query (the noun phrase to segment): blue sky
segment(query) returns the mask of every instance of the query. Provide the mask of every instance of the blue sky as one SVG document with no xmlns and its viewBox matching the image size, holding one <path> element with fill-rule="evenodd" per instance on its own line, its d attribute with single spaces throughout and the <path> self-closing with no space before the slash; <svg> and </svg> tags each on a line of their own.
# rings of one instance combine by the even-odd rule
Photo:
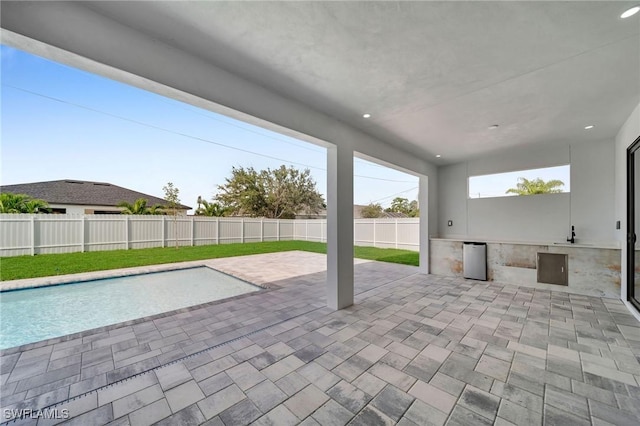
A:
<svg viewBox="0 0 640 426">
<path fill-rule="evenodd" d="M 95 75 L 44 59 L 3 45 L 0 49 L 1 65 L 1 181 L 3 185 L 61 179 L 72 179 L 108 182 L 153 195 L 163 197 L 162 187 L 171 180 L 179 189 L 182 203 L 195 207 L 198 195 L 210 200 L 234 166 L 253 167 L 257 169 L 275 168 L 283 164 L 304 168 L 308 166 L 320 192 L 326 195 L 326 152 L 324 148 L 310 144 Z M 356 158 L 354 192 L 355 204 L 365 204 L 374 201 L 386 206 L 396 195 L 411 199 L 417 198 L 418 178 Z M 216 145 L 221 144 L 285 160 L 281 161 Z"/>
</svg>

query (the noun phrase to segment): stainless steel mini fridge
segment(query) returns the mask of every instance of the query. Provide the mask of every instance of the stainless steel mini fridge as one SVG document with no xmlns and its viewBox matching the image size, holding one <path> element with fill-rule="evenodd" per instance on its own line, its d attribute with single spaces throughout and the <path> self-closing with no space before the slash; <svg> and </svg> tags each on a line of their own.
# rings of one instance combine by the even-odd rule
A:
<svg viewBox="0 0 640 426">
<path fill-rule="evenodd" d="M 467 278 L 486 281 L 487 279 L 487 247 L 486 243 L 470 242 L 463 242 L 463 274 L 464 278 Z"/>
</svg>

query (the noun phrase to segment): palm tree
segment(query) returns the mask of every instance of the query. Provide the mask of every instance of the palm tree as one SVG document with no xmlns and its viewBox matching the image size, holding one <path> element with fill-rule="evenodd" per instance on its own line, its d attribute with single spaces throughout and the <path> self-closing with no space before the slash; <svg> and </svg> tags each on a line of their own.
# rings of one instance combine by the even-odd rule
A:
<svg viewBox="0 0 640 426">
<path fill-rule="evenodd" d="M 6 192 L 0 194 L 0 213 L 31 213 L 46 212 L 49 210 L 48 205 L 45 201 L 38 199 L 33 199 L 27 195 L 23 194 L 15 194 Z"/>
<path fill-rule="evenodd" d="M 148 208 L 148 213 L 146 214 L 153 215 L 161 215 L 165 214 L 164 206 L 163 206 L 159 204 L 156 204 Z"/>
<path fill-rule="evenodd" d="M 152 208 L 147 207 L 147 200 L 142 198 L 138 198 L 133 204 L 123 201 L 119 202 L 117 206 L 123 208 L 122 213 L 129 215 L 147 215 L 151 214 L 151 208 L 155 212 L 152 214 L 156 214 L 157 206 L 153 206 Z"/>
<path fill-rule="evenodd" d="M 215 202 L 210 203 L 205 200 L 203 200 L 199 197 L 198 201 L 199 205 L 202 204 L 202 206 L 199 206 L 195 213 L 195 214 L 200 216 L 219 217 L 225 216 L 227 209 L 220 204 Z"/>
<path fill-rule="evenodd" d="M 516 188 L 511 188 L 506 191 L 506 194 L 529 195 L 559 193 L 563 192 L 561 187 L 565 185 L 561 180 L 553 180 L 545 181 L 539 178 L 529 180 L 523 177 L 520 177 Z"/>
<path fill-rule="evenodd" d="M 47 213 L 51 211 L 47 203 L 42 200 L 38 199 L 30 199 L 24 203 L 23 208 L 23 213 L 35 214 L 36 213 Z"/>
</svg>

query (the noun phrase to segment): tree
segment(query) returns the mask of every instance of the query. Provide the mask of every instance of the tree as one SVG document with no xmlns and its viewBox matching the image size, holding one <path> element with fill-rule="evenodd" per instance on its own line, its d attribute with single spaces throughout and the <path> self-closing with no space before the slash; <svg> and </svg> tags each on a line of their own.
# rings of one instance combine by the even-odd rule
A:
<svg viewBox="0 0 640 426">
<path fill-rule="evenodd" d="M 36 213 L 45 213 L 51 211 L 48 205 L 45 201 L 38 199 L 34 199 L 27 195 L 23 194 L 15 194 L 6 192 L 4 193 L 0 193 L 0 213 L 27 213 L 31 214 Z"/>
<path fill-rule="evenodd" d="M 545 181 L 539 178 L 529 180 L 523 177 L 520 177 L 516 188 L 511 188 L 506 191 L 506 194 L 529 195 L 557 193 L 561 193 L 562 191 L 563 182 L 559 180 L 553 180 Z"/>
<path fill-rule="evenodd" d="M 370 204 L 362 208 L 361 213 L 362 218 L 378 218 L 382 217 L 383 213 L 382 205 L 378 204 L 370 203 Z"/>
<path fill-rule="evenodd" d="M 232 176 L 226 179 L 226 184 L 217 186 L 220 192 L 214 197 L 232 214 L 256 217 L 279 218 L 294 218 L 299 212 L 312 213 L 318 213 L 324 205 L 324 200 L 321 194 L 317 191 L 315 181 L 311 178 L 309 169 L 301 170 L 283 165 L 276 169 L 269 169 L 258 171 L 252 168 L 232 167 Z"/>
<path fill-rule="evenodd" d="M 225 216 L 226 212 L 226 208 L 223 207 L 220 203 L 214 202 L 207 202 L 206 200 L 202 200 L 199 196 L 198 202 L 199 206 L 195 213 L 195 214 L 199 216 L 220 217 Z"/>
<path fill-rule="evenodd" d="M 152 215 L 163 214 L 163 207 L 160 205 L 147 206 L 147 200 L 143 198 L 139 198 L 132 204 L 125 201 L 118 202 L 118 207 L 123 208 L 122 213 L 129 215 Z"/>
<path fill-rule="evenodd" d="M 167 202 L 167 207 L 171 213 L 173 217 L 174 225 L 174 235 L 175 239 L 176 249 L 179 247 L 178 242 L 178 233 L 177 220 L 178 206 L 180 202 L 179 195 L 179 189 L 174 186 L 172 182 L 168 182 L 166 186 L 162 187 L 165 194 L 165 198 L 164 198 Z"/>
<path fill-rule="evenodd" d="M 388 212 L 402 213 L 410 217 L 415 217 L 419 216 L 418 203 L 416 199 L 410 202 L 407 198 L 397 197 L 393 199 L 390 207 L 385 210 Z"/>
</svg>

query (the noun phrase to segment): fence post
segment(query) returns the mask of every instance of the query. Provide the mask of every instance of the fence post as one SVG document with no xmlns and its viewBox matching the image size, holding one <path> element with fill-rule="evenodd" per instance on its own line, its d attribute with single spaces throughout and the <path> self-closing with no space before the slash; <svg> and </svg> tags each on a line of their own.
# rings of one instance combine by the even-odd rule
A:
<svg viewBox="0 0 640 426">
<path fill-rule="evenodd" d="M 376 247 L 376 233 L 377 223 L 375 217 L 373 220 L 373 246 Z"/>
<path fill-rule="evenodd" d="M 308 220 L 305 220 L 305 241 L 309 241 L 308 230 Z"/>
<path fill-rule="evenodd" d="M 278 219 L 276 223 L 277 227 L 276 232 L 277 241 L 280 241 L 280 220 Z"/>
<path fill-rule="evenodd" d="M 320 242 L 324 242 L 324 229 L 322 220 L 319 220 L 320 226 Z"/>
<path fill-rule="evenodd" d="M 218 217 L 216 217 L 216 244 L 219 245 L 220 243 L 220 218 Z"/>
<path fill-rule="evenodd" d="M 395 218 L 395 247 L 397 250 L 398 246 L 398 218 Z"/>
<path fill-rule="evenodd" d="M 264 240 L 264 218 L 261 218 L 261 234 L 260 232 L 261 237 L 260 241 L 263 242 Z"/>
<path fill-rule="evenodd" d="M 241 242 L 243 243 L 245 242 L 244 229 L 244 217 L 242 217 L 241 220 Z"/>
<path fill-rule="evenodd" d="M 162 231 L 161 233 L 162 237 L 162 246 L 160 247 L 165 247 L 166 233 L 165 229 L 166 227 L 165 215 L 162 215 L 161 217 Z"/>
<path fill-rule="evenodd" d="M 86 218 L 86 215 L 82 215 L 82 217 L 80 223 L 81 230 L 80 234 L 81 240 L 81 252 L 85 252 L 86 250 L 85 246 L 86 236 L 86 226 L 85 222 Z"/>
<path fill-rule="evenodd" d="M 194 246 L 195 244 L 195 216 L 191 216 L 191 220 L 192 224 L 191 229 L 191 246 Z"/>
<path fill-rule="evenodd" d="M 130 217 L 127 215 L 125 215 L 125 249 L 128 250 L 130 246 L 129 244 L 130 238 Z M 83 252 L 84 250 L 84 245 L 83 247 Z"/>
<path fill-rule="evenodd" d="M 31 255 L 35 257 L 35 245 L 36 239 L 35 234 L 36 230 L 35 223 L 35 217 L 33 214 L 30 219 L 31 223 L 31 232 L 32 230 L 31 237 Z"/>
</svg>

